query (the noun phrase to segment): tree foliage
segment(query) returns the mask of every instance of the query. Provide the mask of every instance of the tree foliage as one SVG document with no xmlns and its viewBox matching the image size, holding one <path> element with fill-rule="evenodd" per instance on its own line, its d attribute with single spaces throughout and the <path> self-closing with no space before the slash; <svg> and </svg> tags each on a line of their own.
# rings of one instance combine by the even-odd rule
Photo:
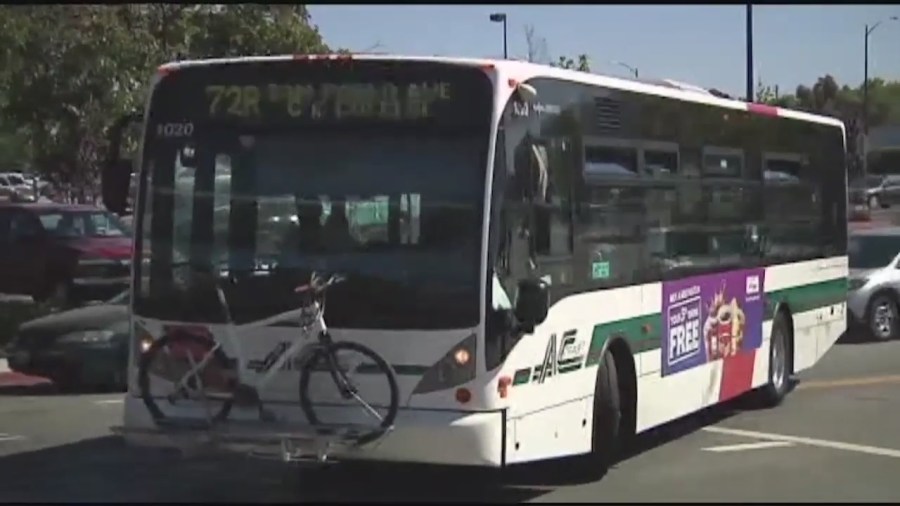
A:
<svg viewBox="0 0 900 506">
<path fill-rule="evenodd" d="M 91 176 L 105 150 L 104 131 L 118 116 L 140 108 L 146 97 L 146 89 L 153 71 L 158 65 L 172 60 L 258 54 L 323 52 L 328 50 L 304 5 L 244 4 L 227 5 L 151 4 L 85 5 L 0 5 L 0 163 L 14 151 L 20 156 L 29 152 L 33 166 L 45 173 L 56 173 L 68 181 Z"/>
<path fill-rule="evenodd" d="M 553 63 L 551 65 L 567 69 L 571 69 L 586 72 L 591 72 L 590 66 L 589 57 L 585 54 L 580 54 L 573 60 L 572 58 L 561 56 Z"/>
<path fill-rule="evenodd" d="M 766 86 L 759 80 L 756 92 L 756 101 L 798 110 L 831 116 L 843 120 L 846 127 L 849 151 L 857 155 L 860 151 L 859 140 L 862 128 L 863 104 L 863 90 L 861 85 L 854 88 L 847 85 L 839 85 L 831 74 L 818 78 L 812 86 L 798 85 L 793 94 L 781 95 L 776 87 Z M 900 124 L 900 81 L 888 82 L 878 77 L 869 80 L 868 101 L 868 121 L 870 129 L 887 124 Z"/>
</svg>

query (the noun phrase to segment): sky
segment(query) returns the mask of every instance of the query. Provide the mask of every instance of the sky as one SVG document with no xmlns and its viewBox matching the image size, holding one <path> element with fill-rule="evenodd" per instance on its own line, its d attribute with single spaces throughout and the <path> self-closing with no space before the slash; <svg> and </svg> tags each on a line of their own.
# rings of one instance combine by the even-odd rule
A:
<svg viewBox="0 0 900 506">
<path fill-rule="evenodd" d="M 311 5 L 307 8 L 329 47 L 400 54 L 481 57 L 503 57 L 502 24 L 489 22 L 491 12 L 505 12 L 508 18 L 508 50 L 511 58 L 526 58 L 527 52 L 525 29 L 529 24 L 546 43 L 548 56 L 553 60 L 562 54 L 573 58 L 584 52 L 590 57 L 592 72 L 614 75 L 629 75 L 630 70 L 613 62 L 618 61 L 637 68 L 641 77 L 674 79 L 744 97 L 746 86 L 746 8 L 741 5 L 507 5 Z M 753 7 L 755 76 L 768 85 L 777 85 L 782 93 L 793 93 L 798 84 L 812 85 L 818 77 L 831 73 L 839 84 L 859 85 L 863 81 L 865 25 L 885 20 L 869 37 L 869 75 L 900 81 L 900 21 L 889 21 L 890 16 L 900 16 L 900 5 L 761 5 Z"/>
</svg>

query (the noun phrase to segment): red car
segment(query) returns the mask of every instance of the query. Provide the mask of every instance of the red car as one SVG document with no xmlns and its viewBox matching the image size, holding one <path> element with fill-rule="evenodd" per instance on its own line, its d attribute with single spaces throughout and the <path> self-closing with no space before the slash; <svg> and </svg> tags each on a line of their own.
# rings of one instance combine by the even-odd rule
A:
<svg viewBox="0 0 900 506">
<path fill-rule="evenodd" d="M 0 293 L 30 295 L 37 301 L 51 300 L 60 306 L 71 306 L 87 300 L 107 299 L 128 287 L 132 247 L 131 230 L 112 213 L 92 206 L 50 203 L 24 204 L 0 203 Z"/>
</svg>

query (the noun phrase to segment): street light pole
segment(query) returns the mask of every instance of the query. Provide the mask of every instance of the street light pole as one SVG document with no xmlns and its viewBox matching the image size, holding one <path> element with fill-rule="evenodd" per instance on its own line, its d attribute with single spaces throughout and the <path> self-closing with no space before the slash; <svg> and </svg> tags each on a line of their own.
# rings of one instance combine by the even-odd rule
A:
<svg viewBox="0 0 900 506">
<path fill-rule="evenodd" d="M 753 102 L 754 98 L 753 93 L 753 33 L 752 10 L 752 3 L 748 2 L 746 6 L 746 102 Z"/>
<path fill-rule="evenodd" d="M 504 13 L 494 13 L 490 14 L 489 18 L 491 22 L 497 22 L 502 23 L 503 33 L 503 55 L 504 59 L 508 59 L 507 31 L 507 15 Z"/>
<path fill-rule="evenodd" d="M 639 73 L 637 68 L 623 62 L 615 60 L 612 60 L 611 63 L 621 66 L 627 69 L 633 74 L 636 79 L 639 78 Z"/>
<path fill-rule="evenodd" d="M 869 78 L 868 74 L 869 68 L 868 60 L 869 52 L 869 38 L 871 34 L 878 26 L 882 24 L 883 20 L 877 22 L 870 26 L 866 23 L 864 35 L 864 74 L 862 107 L 863 137 L 864 143 L 862 157 L 862 164 L 863 174 L 867 175 L 868 164 L 867 149 L 869 128 L 868 113 L 869 109 L 868 98 Z M 897 21 L 899 16 L 892 16 L 887 19 L 890 21 Z"/>
</svg>

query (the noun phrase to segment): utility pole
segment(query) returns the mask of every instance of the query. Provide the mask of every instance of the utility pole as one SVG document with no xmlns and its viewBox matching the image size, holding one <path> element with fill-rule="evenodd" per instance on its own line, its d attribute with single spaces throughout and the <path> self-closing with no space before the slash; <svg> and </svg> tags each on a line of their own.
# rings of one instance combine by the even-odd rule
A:
<svg viewBox="0 0 900 506">
<path fill-rule="evenodd" d="M 862 157 L 862 170 L 864 177 L 868 172 L 868 159 L 867 154 L 869 127 L 868 115 L 869 107 L 868 99 L 869 79 L 868 74 L 869 66 L 868 62 L 869 50 L 869 38 L 871 34 L 878 26 L 882 24 L 883 20 L 870 26 L 866 23 L 864 34 L 864 79 L 862 87 L 863 94 L 862 107 L 863 136 Z M 890 21 L 898 21 L 898 16 L 892 16 L 887 19 Z"/>
<path fill-rule="evenodd" d="M 746 6 L 746 102 L 754 102 L 753 89 L 753 33 L 752 10 L 752 3 L 748 2 Z"/>
</svg>

